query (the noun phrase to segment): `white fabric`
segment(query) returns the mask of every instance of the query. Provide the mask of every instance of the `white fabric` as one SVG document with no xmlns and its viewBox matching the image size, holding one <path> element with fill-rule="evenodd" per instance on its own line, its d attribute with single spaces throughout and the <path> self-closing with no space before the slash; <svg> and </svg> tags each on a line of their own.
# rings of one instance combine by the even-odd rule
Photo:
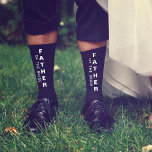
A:
<svg viewBox="0 0 152 152">
<path fill-rule="evenodd" d="M 104 79 L 106 85 L 103 86 L 104 93 L 109 96 L 113 98 L 122 95 L 122 93 L 128 94 L 137 98 L 140 97 L 145 97 L 149 98 L 152 93 L 152 89 L 151 84 L 149 79 L 149 75 L 152 75 L 152 68 L 151 64 L 152 58 L 152 49 L 151 45 L 152 35 L 151 36 L 152 30 L 152 2 L 149 0 L 143 1 L 145 0 L 131 0 L 133 1 L 127 0 L 116 0 L 118 1 L 110 0 L 96 0 L 105 10 L 109 12 L 109 54 L 108 54 L 105 62 Z M 115 88 L 121 90 L 121 93 L 117 90 Z M 142 76 L 146 74 L 148 76 Z M 110 83 L 111 87 L 108 85 Z"/>
<path fill-rule="evenodd" d="M 112 0 L 97 0 L 102 6 L 104 9 L 108 2 L 109 18 L 109 50 L 110 48 L 109 56 L 113 59 L 131 68 L 138 73 L 139 73 L 143 75 L 152 75 L 152 21 L 152 1 L 150 0 L 116 0 L 118 1 Z"/>
<path fill-rule="evenodd" d="M 137 98 L 148 98 L 152 96 L 152 89 L 150 81 L 148 76 L 144 76 L 137 73 L 133 70 L 122 64 L 114 60 L 109 57 L 108 51 L 107 51 L 104 70 L 103 90 L 103 94 L 112 98 L 118 97 L 124 95 L 124 93 L 134 97 Z"/>
<path fill-rule="evenodd" d="M 137 98 L 145 97 L 148 98 L 152 95 L 152 89 L 150 81 L 148 76 L 142 76 L 147 75 L 149 71 L 152 71 L 152 65 L 150 69 L 150 57 L 152 60 L 152 51 L 150 51 L 150 35 L 152 32 L 148 31 L 149 24 L 146 28 L 144 21 L 141 21 L 145 13 L 142 8 L 140 13 L 141 17 L 140 20 L 140 24 L 143 24 L 144 31 L 136 33 L 135 29 L 133 27 L 139 22 L 133 22 L 135 18 L 134 10 L 135 2 L 141 1 L 139 3 L 144 0 L 131 0 L 133 1 L 127 0 L 119 0 L 115 1 L 113 0 L 109 0 L 110 7 L 108 9 L 108 0 L 96 0 L 102 6 L 105 11 L 109 11 L 109 24 L 110 29 L 109 30 L 110 34 L 109 45 L 109 51 L 107 51 L 104 70 L 103 89 L 103 94 L 112 98 L 118 97 L 127 94 Z M 143 46 L 140 42 L 145 41 L 144 38 L 148 35 L 146 42 Z M 147 0 L 146 1 L 150 2 L 151 1 Z M 108 56 L 110 52 L 110 57 Z M 146 2 L 146 6 L 148 3 Z M 130 4 L 127 3 L 130 2 Z M 152 29 L 152 23 L 151 26 Z"/>
</svg>

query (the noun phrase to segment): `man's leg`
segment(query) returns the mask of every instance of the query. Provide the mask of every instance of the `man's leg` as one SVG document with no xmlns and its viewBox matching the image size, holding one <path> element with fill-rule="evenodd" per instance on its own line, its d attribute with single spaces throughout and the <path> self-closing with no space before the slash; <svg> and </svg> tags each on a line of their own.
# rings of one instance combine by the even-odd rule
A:
<svg viewBox="0 0 152 152">
<path fill-rule="evenodd" d="M 103 75 L 104 63 L 106 48 L 106 39 L 107 41 L 109 35 L 108 30 L 108 16 L 106 12 L 98 5 L 96 1 L 92 0 L 89 1 L 85 0 L 76 0 L 77 6 L 78 4 L 77 17 L 77 35 L 78 43 L 82 57 L 84 70 L 86 81 L 86 90 L 85 103 L 82 112 L 83 117 L 84 116 L 85 120 L 89 123 L 91 128 L 95 127 L 97 125 L 103 128 L 109 129 L 113 126 L 114 120 L 108 109 L 105 106 L 102 95 L 102 83 Z"/>
<path fill-rule="evenodd" d="M 53 75 L 54 71 L 54 60 L 56 44 L 57 36 L 57 31 L 53 31 L 46 34 L 36 35 L 29 35 L 28 33 L 27 38 L 28 42 L 32 59 L 36 77 L 37 78 L 38 90 L 38 98 L 49 98 L 53 96 L 55 96 L 54 85 Z"/>
<path fill-rule="evenodd" d="M 54 108 L 58 106 L 58 104 L 56 94 L 54 88 L 54 81 L 53 77 L 54 69 L 54 61 L 56 44 L 57 36 L 57 28 L 56 5 L 56 0 L 25 0 L 23 2 L 24 12 L 24 16 L 23 20 L 24 22 L 24 27 L 27 34 L 27 39 L 30 50 L 32 60 L 38 86 L 38 98 L 36 102 L 34 103 L 29 112 L 28 117 L 25 122 L 25 126 L 28 122 L 29 123 L 28 128 L 27 126 L 28 131 L 36 132 L 38 131 L 38 127 L 45 127 L 45 123 L 50 123 L 53 118 L 54 116 L 55 118 L 55 110 Z"/>
</svg>

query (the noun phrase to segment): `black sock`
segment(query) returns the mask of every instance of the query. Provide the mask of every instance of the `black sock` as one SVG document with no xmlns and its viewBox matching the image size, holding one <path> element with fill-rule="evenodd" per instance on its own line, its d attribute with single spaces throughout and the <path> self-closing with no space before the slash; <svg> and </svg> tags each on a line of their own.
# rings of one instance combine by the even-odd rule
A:
<svg viewBox="0 0 152 152">
<path fill-rule="evenodd" d="M 94 100 L 98 100 L 102 101 L 102 85 L 103 75 L 104 63 L 105 57 L 106 47 L 100 47 L 102 48 L 93 49 L 85 52 L 81 52 L 83 63 L 84 70 L 85 74 L 86 84 L 86 94 L 85 101 L 88 103 Z"/>
<path fill-rule="evenodd" d="M 31 45 L 29 46 L 32 59 L 34 68 L 37 81 L 38 87 L 38 98 L 56 98 L 56 96 L 54 88 L 54 77 L 53 79 L 54 71 L 54 61 L 55 53 L 56 43 L 52 44 L 48 44 L 36 45 Z"/>
</svg>

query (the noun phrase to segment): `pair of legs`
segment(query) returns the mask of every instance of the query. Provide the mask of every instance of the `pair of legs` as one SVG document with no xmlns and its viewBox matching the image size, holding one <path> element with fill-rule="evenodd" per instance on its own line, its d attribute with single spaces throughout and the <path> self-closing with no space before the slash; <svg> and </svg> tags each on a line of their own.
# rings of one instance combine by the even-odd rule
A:
<svg viewBox="0 0 152 152">
<path fill-rule="evenodd" d="M 58 103 L 54 87 L 53 73 L 54 63 L 55 49 L 57 38 L 57 29 L 56 4 L 56 0 L 23 0 L 24 8 L 24 26 L 27 33 L 27 37 L 37 80 L 38 86 L 38 99 L 32 107 L 30 111 L 29 116 L 25 123 L 30 122 L 29 130 L 35 132 L 37 128 L 35 122 L 37 122 L 43 126 L 45 122 L 50 122 L 55 115 L 54 107 L 58 107 Z M 82 57 L 86 82 L 86 93 L 85 102 L 82 112 L 83 116 L 84 115 L 86 122 L 87 120 L 92 128 L 96 124 L 104 128 L 110 128 L 114 121 L 110 113 L 105 106 L 103 101 L 102 94 L 102 82 L 103 74 L 104 62 L 106 47 L 106 41 L 108 38 L 108 16 L 97 3 L 96 1 L 92 0 L 89 1 L 85 0 L 75 0 L 78 6 L 77 15 L 76 13 L 77 26 L 76 33 L 77 31 L 78 46 L 79 46 Z"/>
</svg>

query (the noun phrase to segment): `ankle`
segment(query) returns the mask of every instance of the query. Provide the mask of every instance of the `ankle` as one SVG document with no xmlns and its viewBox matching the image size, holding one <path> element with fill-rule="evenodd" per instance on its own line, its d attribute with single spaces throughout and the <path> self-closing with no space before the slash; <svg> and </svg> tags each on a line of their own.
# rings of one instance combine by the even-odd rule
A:
<svg viewBox="0 0 152 152">
<path fill-rule="evenodd" d="M 53 100 L 57 99 L 56 93 L 55 90 L 50 90 L 46 91 L 45 89 L 45 92 L 42 92 L 42 91 L 38 93 L 38 99 L 43 98 L 53 99 Z"/>
<path fill-rule="evenodd" d="M 103 98 L 102 93 L 98 93 L 87 91 L 86 94 L 85 98 L 85 102 L 88 102 L 89 103 L 93 101 L 94 100 L 104 101 L 103 100 Z"/>
</svg>

